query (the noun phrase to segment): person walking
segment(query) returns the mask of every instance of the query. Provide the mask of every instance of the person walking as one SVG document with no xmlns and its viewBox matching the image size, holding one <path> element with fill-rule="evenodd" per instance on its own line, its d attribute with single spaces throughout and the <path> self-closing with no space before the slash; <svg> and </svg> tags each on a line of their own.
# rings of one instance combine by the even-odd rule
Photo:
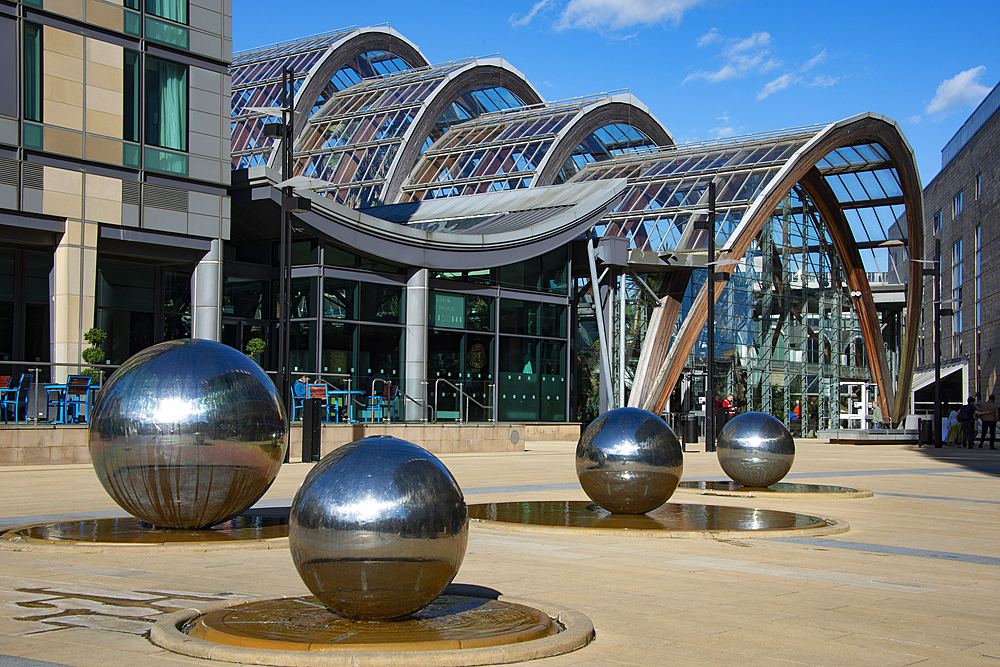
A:
<svg viewBox="0 0 1000 667">
<path fill-rule="evenodd" d="M 990 449 L 995 451 L 995 440 L 997 420 L 1000 416 L 996 402 L 995 394 L 991 394 L 987 402 L 982 405 L 976 413 L 982 420 L 982 428 L 980 438 L 979 448 L 983 448 L 983 444 L 988 430 L 990 434 Z"/>
<path fill-rule="evenodd" d="M 960 409 L 959 414 L 959 418 L 962 424 L 964 440 L 964 447 L 970 449 L 974 448 L 975 427 L 975 422 L 977 411 L 974 397 L 969 397 L 967 404 Z"/>
</svg>

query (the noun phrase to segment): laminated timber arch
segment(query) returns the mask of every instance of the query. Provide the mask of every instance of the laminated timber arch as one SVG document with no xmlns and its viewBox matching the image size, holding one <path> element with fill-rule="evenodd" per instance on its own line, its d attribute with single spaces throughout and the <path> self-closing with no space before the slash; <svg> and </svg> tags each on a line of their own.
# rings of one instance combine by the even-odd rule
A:
<svg viewBox="0 0 1000 667">
<path fill-rule="evenodd" d="M 380 51 L 391 54 L 401 59 L 411 68 L 425 67 L 430 64 L 420 51 L 418 47 L 393 29 L 386 27 L 374 27 L 361 29 L 330 48 L 326 55 L 313 67 L 302 87 L 297 91 L 294 108 L 295 118 L 295 127 L 300 127 L 300 119 L 306 119 L 311 115 L 311 111 L 328 84 L 337 73 L 355 58 L 366 53 Z M 378 76 L 377 72 L 359 72 L 363 79 Z"/>
<path fill-rule="evenodd" d="M 739 260 L 793 186 L 799 182 L 818 206 L 845 270 L 849 287 L 854 294 L 854 305 L 859 318 L 873 378 L 879 390 L 880 408 L 896 424 L 906 415 L 913 372 L 922 303 L 922 266 L 911 258 L 922 258 L 924 252 L 922 190 L 912 150 L 894 121 L 878 114 L 866 113 L 829 125 L 796 152 L 750 207 L 719 253 L 718 261 Z M 875 142 L 887 152 L 899 177 L 906 214 L 910 265 L 907 313 L 898 379 L 895 389 L 889 377 L 884 345 L 870 288 L 853 233 L 833 192 L 815 166 L 821 159 L 836 148 Z M 707 282 L 696 297 L 670 348 L 655 374 L 655 379 L 629 403 L 660 414 L 708 317 Z M 716 282 L 716 299 L 726 283 Z"/>
<path fill-rule="evenodd" d="M 554 144 L 541 163 L 532 182 L 532 188 L 553 185 L 566 161 L 571 157 L 576 149 L 589 135 L 607 125 L 620 124 L 628 125 L 642 132 L 653 141 L 654 145 L 661 147 L 674 146 L 673 135 L 648 110 L 648 109 L 631 94 L 614 96 L 593 106 L 573 120 L 573 122 L 561 131 Z"/>
<path fill-rule="evenodd" d="M 312 68 L 299 90 L 295 93 L 293 126 L 300 135 L 307 129 L 307 121 L 320 97 L 334 76 L 352 60 L 363 54 L 375 51 L 381 51 L 397 56 L 413 69 L 430 66 L 417 46 L 390 27 L 373 27 L 361 29 L 332 46 Z M 273 168 L 280 168 L 282 147 L 282 140 L 274 140 L 267 164 Z M 364 78 L 377 77 L 377 72 L 358 72 Z M 292 146 L 296 144 L 297 136 L 292 141 Z"/>
<path fill-rule="evenodd" d="M 407 181 L 421 154 L 424 142 L 430 135 L 440 117 L 465 93 L 488 88 L 504 88 L 523 102 L 526 107 L 544 102 L 533 85 L 529 83 L 522 73 L 501 58 L 491 58 L 479 60 L 450 74 L 425 103 L 404 135 L 401 148 L 388 170 L 380 198 L 382 202 L 390 203 L 399 201 L 402 187 Z"/>
</svg>

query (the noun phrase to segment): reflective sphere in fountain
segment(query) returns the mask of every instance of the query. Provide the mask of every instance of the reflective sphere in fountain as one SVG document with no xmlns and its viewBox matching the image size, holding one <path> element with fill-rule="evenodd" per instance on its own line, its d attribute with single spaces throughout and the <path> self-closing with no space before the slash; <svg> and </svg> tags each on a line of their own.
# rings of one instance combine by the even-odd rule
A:
<svg viewBox="0 0 1000 667">
<path fill-rule="evenodd" d="M 730 420 L 720 432 L 717 442 L 717 455 L 724 472 L 736 483 L 750 487 L 767 487 L 780 481 L 789 471 L 793 463 L 795 451 L 793 438 L 782 422 L 770 415 L 758 412 L 748 412 L 737 416 Z"/>
<path fill-rule="evenodd" d="M 612 513 L 631 514 L 643 514 L 660 506 L 674 493 L 683 472 L 682 447 L 677 437 L 664 421 L 652 413 L 636 408 L 620 408 L 606 413 L 592 423 L 581 437 L 576 452 L 576 471 L 583 490 L 596 503 Z"/>
<path fill-rule="evenodd" d="M 89 445 L 91 459 L 100 482 L 115 501 L 130 514 L 158 527 L 186 529 L 207 527 L 224 522 L 248 509 L 264 494 L 276 476 L 285 455 L 286 416 L 273 383 L 253 360 L 231 347 L 205 340 L 176 340 L 154 345 L 133 356 L 106 381 L 91 410 Z"/>
<path fill-rule="evenodd" d="M 468 540 L 468 517 L 465 499 L 454 477 L 436 457 L 412 443 L 386 436 L 372 436 L 340 447 L 322 459 L 305 478 L 292 503 L 289 524 L 289 544 L 293 562 L 308 589 L 329 609 L 356 620 L 385 620 L 410 616 L 434 600 L 453 579 L 464 558 Z"/>
</svg>

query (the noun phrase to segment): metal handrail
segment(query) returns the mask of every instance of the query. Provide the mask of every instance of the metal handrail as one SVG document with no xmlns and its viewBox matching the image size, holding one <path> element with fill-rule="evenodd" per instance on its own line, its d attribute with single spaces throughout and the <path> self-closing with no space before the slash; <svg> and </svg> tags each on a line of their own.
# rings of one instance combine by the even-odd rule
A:
<svg viewBox="0 0 1000 667">
<path fill-rule="evenodd" d="M 468 413 L 468 406 L 469 400 L 483 409 L 491 411 L 492 416 L 491 421 L 496 422 L 496 415 L 494 406 L 482 404 L 476 399 L 464 391 L 464 383 L 455 384 L 444 378 L 436 378 L 434 386 L 434 410 L 435 418 L 438 412 L 437 403 L 439 394 L 438 389 L 439 383 L 443 382 L 456 390 L 460 396 L 465 398 L 465 410 L 462 409 L 463 405 L 459 400 L 459 422 L 463 424 L 466 420 L 465 418 Z M 494 387 L 491 383 L 490 388 Z"/>
</svg>

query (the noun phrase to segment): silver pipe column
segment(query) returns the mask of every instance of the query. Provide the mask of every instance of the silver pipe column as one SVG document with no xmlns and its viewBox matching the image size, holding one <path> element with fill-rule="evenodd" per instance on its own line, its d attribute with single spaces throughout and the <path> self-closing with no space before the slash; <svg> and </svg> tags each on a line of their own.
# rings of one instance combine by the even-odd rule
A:
<svg viewBox="0 0 1000 667">
<path fill-rule="evenodd" d="M 222 239 L 212 239 L 210 249 L 196 266 L 191 278 L 191 293 L 193 298 L 191 338 L 218 342 L 221 337 L 222 283 L 223 268 Z"/>
<path fill-rule="evenodd" d="M 406 421 L 421 421 L 427 419 L 427 404 L 428 335 L 429 297 L 429 271 L 425 268 L 417 270 L 408 280 L 406 288 L 405 311 L 406 332 L 405 339 L 405 393 L 415 401 L 404 400 L 404 417 Z"/>
</svg>

